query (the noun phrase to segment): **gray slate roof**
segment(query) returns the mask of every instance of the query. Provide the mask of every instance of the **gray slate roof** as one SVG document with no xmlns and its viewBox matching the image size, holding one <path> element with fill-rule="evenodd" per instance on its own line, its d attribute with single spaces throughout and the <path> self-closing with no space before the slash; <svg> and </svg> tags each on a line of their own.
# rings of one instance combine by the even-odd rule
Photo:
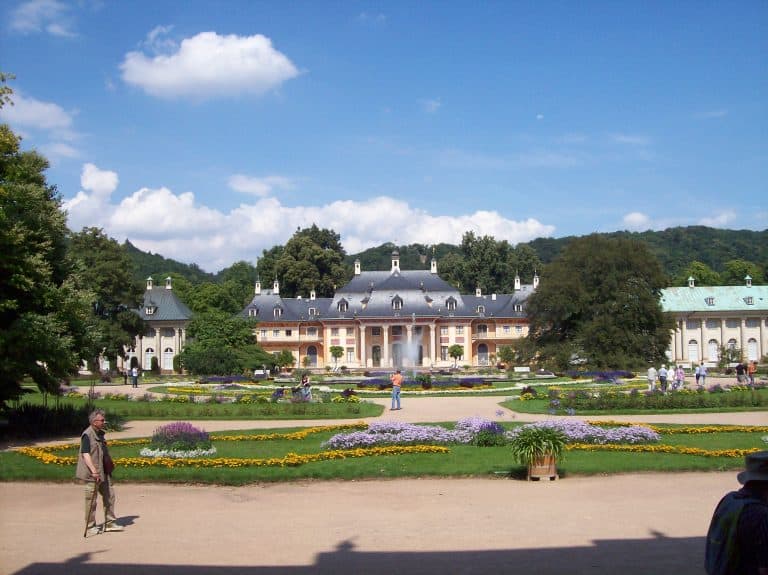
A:
<svg viewBox="0 0 768 575">
<path fill-rule="evenodd" d="M 422 270 L 404 271 L 399 269 L 392 271 L 376 271 L 362 272 L 341 288 L 337 290 L 333 298 L 317 298 L 313 300 L 304 298 L 284 298 L 270 290 L 262 290 L 241 313 L 241 317 L 253 317 L 262 321 L 292 321 L 318 319 L 325 321 L 348 320 L 353 318 L 382 319 L 397 317 L 463 317 L 467 318 L 492 317 L 525 318 L 524 303 L 534 290 L 529 284 L 512 294 L 480 295 L 464 295 L 434 273 Z M 273 313 L 276 306 L 282 310 L 282 315 L 277 319 Z M 398 297 L 401 303 L 400 309 L 393 309 L 393 302 Z M 449 310 L 449 301 L 455 302 L 455 309 Z M 314 308 L 317 316 L 309 315 L 310 308 Z M 484 311 L 478 311 L 478 306 L 483 306 Z"/>
<path fill-rule="evenodd" d="M 189 309 L 176 295 L 172 289 L 155 286 L 145 291 L 143 303 L 140 309 L 136 310 L 142 319 L 146 321 L 183 321 L 191 319 L 192 313 Z M 150 315 L 145 312 L 148 306 L 154 306 L 156 311 Z"/>
</svg>

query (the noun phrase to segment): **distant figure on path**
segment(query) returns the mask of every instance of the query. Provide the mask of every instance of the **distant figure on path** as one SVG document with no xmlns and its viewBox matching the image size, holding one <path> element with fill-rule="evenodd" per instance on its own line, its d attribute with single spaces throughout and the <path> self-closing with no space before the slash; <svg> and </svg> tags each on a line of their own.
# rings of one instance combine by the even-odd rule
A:
<svg viewBox="0 0 768 575">
<path fill-rule="evenodd" d="M 705 558 L 706 572 L 710 575 L 730 574 L 737 575 L 768 575 L 768 450 L 746 455 L 746 470 L 737 475 L 737 479 L 743 486 L 740 490 L 730 492 L 721 499 L 714 512 L 707 535 Z"/>
<path fill-rule="evenodd" d="M 746 382 L 746 369 L 744 365 L 740 362 L 736 365 L 735 370 L 737 379 L 737 383 L 740 385 Z"/>
<path fill-rule="evenodd" d="M 678 365 L 675 371 L 675 378 L 674 389 L 683 389 L 685 384 L 685 373 L 682 365 Z"/>
<path fill-rule="evenodd" d="M 650 366 L 647 372 L 648 391 L 654 391 L 655 387 L 655 384 L 657 376 L 657 371 L 654 366 Z"/>
<path fill-rule="evenodd" d="M 138 367 L 134 366 L 131 371 L 132 387 L 137 389 L 138 385 Z"/>
<path fill-rule="evenodd" d="M 755 376 L 757 369 L 757 361 L 753 361 L 749 363 L 747 371 L 748 373 L 749 383 L 750 385 L 754 385 L 755 381 Z"/>
<path fill-rule="evenodd" d="M 392 390 L 392 395 L 391 410 L 401 410 L 400 398 L 401 388 L 403 380 L 403 377 L 400 370 L 397 370 L 390 378 L 393 387 Z"/>
<path fill-rule="evenodd" d="M 666 394 L 668 382 L 668 372 L 665 365 L 662 364 L 661 368 L 658 372 L 658 378 L 660 383 L 661 391 Z"/>
<path fill-rule="evenodd" d="M 701 370 L 700 366 L 698 364 L 695 368 L 695 382 L 697 386 L 700 384 Z"/>
<path fill-rule="evenodd" d="M 707 368 L 703 362 L 701 362 L 699 369 L 699 376 L 701 381 L 701 385 L 704 386 L 706 385 L 707 369 Z"/>
</svg>

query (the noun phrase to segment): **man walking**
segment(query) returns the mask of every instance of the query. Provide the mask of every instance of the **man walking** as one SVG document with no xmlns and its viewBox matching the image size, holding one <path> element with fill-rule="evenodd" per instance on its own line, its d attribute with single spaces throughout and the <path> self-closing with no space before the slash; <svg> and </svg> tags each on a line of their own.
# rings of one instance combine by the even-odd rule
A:
<svg viewBox="0 0 768 575">
<path fill-rule="evenodd" d="M 137 389 L 138 385 L 138 367 L 134 366 L 131 371 L 132 387 Z"/>
<path fill-rule="evenodd" d="M 89 416 L 89 427 L 84 430 L 81 436 L 81 443 L 76 472 L 76 477 L 85 482 L 85 513 L 86 523 L 85 536 L 100 534 L 100 529 L 95 520 L 97 503 L 96 498 L 97 493 L 101 494 L 105 516 L 104 531 L 123 531 L 123 527 L 117 523 L 114 510 L 115 498 L 111 476 L 114 466 L 106 444 L 104 427 L 106 423 L 104 410 L 96 409 Z"/>
</svg>

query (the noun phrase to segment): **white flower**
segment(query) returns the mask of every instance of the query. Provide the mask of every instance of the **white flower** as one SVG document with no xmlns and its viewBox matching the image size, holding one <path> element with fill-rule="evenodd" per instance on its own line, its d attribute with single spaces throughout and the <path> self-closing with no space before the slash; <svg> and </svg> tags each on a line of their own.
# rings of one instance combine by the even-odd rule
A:
<svg viewBox="0 0 768 575">
<path fill-rule="evenodd" d="M 214 445 L 210 449 L 206 450 L 202 449 L 198 449 L 186 451 L 181 451 L 157 449 L 144 448 L 140 451 L 140 455 L 144 457 L 160 458 L 164 457 L 180 459 L 185 458 L 194 458 L 214 455 L 217 451 Z"/>
</svg>

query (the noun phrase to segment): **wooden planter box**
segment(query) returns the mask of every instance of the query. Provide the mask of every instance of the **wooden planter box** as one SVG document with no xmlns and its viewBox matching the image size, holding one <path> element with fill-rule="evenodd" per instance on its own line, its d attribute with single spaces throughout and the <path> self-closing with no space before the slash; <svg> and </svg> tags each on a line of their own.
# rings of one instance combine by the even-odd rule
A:
<svg viewBox="0 0 768 575">
<path fill-rule="evenodd" d="M 546 455 L 541 458 L 536 460 L 533 464 L 528 467 L 527 478 L 528 481 L 533 480 L 549 479 L 550 480 L 557 480 L 558 478 L 556 467 L 556 460 L 554 456 Z"/>
</svg>

